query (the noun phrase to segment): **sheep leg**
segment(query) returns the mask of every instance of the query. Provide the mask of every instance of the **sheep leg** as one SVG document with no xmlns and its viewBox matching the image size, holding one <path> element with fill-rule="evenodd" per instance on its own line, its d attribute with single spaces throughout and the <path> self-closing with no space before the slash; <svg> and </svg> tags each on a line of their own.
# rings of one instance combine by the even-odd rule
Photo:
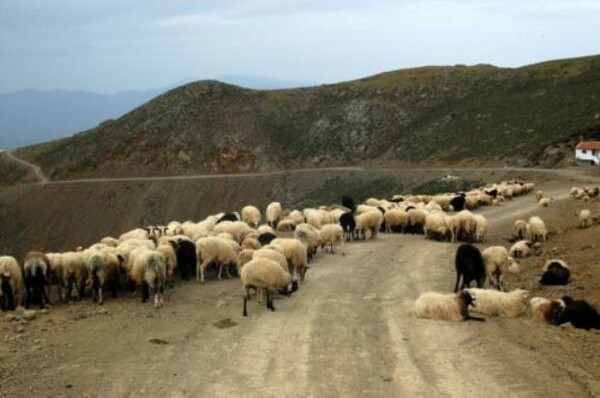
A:
<svg viewBox="0 0 600 398">
<path fill-rule="evenodd" d="M 145 280 L 142 284 L 141 289 L 142 287 L 142 303 L 144 303 L 148 300 L 149 296 L 149 286 L 147 282 Z"/>
<path fill-rule="evenodd" d="M 458 272 L 454 289 L 455 294 L 457 291 L 458 293 L 458 287 L 461 275 Z M 461 287 L 461 291 L 464 287 L 464 277 L 463 279 L 463 285 Z"/>
<path fill-rule="evenodd" d="M 98 299 L 98 303 L 99 305 L 103 305 L 103 292 L 102 285 L 99 285 L 97 288 Z"/>
<path fill-rule="evenodd" d="M 200 283 L 204 283 L 205 279 L 204 274 L 205 268 L 208 264 L 208 262 L 207 261 L 203 261 L 200 265 L 197 266 L 196 275 L 196 280 L 202 282 Z"/>
<path fill-rule="evenodd" d="M 273 295 L 271 291 L 269 290 L 266 291 L 267 301 L 267 309 L 271 309 L 271 311 L 275 311 L 275 309 L 273 303 Z"/>
<path fill-rule="evenodd" d="M 230 270 L 231 264 L 228 264 L 225 268 L 226 274 L 230 280 L 231 278 L 232 280 L 232 274 L 231 276 Z"/>
</svg>

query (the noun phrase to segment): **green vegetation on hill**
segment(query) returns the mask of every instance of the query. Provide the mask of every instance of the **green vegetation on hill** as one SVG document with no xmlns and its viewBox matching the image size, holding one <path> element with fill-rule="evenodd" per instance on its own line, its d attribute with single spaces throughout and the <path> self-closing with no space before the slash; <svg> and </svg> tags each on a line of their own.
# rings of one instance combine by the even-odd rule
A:
<svg viewBox="0 0 600 398">
<path fill-rule="evenodd" d="M 93 176 L 168 175 L 219 172 L 244 172 L 285 167 L 312 167 L 347 164 L 375 160 L 389 160 L 423 165 L 438 164 L 496 164 L 553 166 L 560 163 L 567 147 L 549 157 L 542 154 L 576 132 L 585 134 L 600 125 L 600 56 L 546 62 L 515 69 L 499 68 L 488 65 L 417 68 L 384 73 L 359 80 L 310 88 L 270 91 L 254 91 L 213 81 L 196 82 L 171 90 L 117 120 L 104 123 L 96 128 L 48 145 L 23 148 L 18 154 L 40 165 L 51 177 L 60 179 Z"/>
</svg>

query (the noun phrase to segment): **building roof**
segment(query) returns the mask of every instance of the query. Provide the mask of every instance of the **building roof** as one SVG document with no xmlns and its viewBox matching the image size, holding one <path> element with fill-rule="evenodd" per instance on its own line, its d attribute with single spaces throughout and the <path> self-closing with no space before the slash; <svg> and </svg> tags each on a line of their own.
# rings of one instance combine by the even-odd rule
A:
<svg viewBox="0 0 600 398">
<path fill-rule="evenodd" d="M 600 141 L 588 141 L 586 142 L 580 142 L 576 147 L 576 149 L 595 150 L 600 150 Z"/>
</svg>

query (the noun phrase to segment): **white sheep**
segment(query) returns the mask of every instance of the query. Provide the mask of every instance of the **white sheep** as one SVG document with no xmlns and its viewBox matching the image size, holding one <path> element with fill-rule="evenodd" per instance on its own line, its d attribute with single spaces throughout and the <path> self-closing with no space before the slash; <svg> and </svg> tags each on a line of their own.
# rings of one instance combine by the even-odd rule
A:
<svg viewBox="0 0 600 398">
<path fill-rule="evenodd" d="M 273 304 L 273 293 L 285 288 L 291 283 L 291 275 L 283 269 L 278 262 L 265 258 L 256 258 L 245 264 L 241 271 L 241 279 L 244 293 L 243 308 L 243 316 L 247 316 L 247 302 L 250 297 L 250 289 L 263 290 L 266 292 L 267 302 L 267 308 L 275 311 Z"/>
<path fill-rule="evenodd" d="M 113 237 L 108 236 L 101 239 L 100 242 L 101 243 L 107 246 L 116 247 L 117 247 L 120 242 L 119 240 Z"/>
<path fill-rule="evenodd" d="M 462 210 L 455 215 L 458 221 L 459 226 L 458 227 L 457 235 L 456 240 L 470 240 L 475 229 L 475 222 L 473 219 L 473 213 L 468 210 Z"/>
<path fill-rule="evenodd" d="M 400 232 L 406 231 L 408 224 L 408 213 L 401 209 L 391 209 L 386 211 L 384 215 L 385 225 L 387 233 L 391 233 L 395 228 L 400 230 Z"/>
<path fill-rule="evenodd" d="M 519 289 L 509 292 L 501 292 L 493 290 L 474 288 L 470 288 L 469 290 L 477 299 L 476 305 L 473 306 L 471 311 L 477 313 L 489 316 L 497 316 L 513 318 L 519 316 L 527 311 L 529 300 L 529 293 L 525 290 Z"/>
<path fill-rule="evenodd" d="M 241 215 L 242 221 L 246 223 L 254 228 L 257 228 L 261 221 L 262 216 L 259 209 L 254 206 L 248 205 L 243 207 L 241 211 Z"/>
<path fill-rule="evenodd" d="M 368 211 L 358 215 L 355 217 L 356 223 L 356 229 L 361 237 L 366 240 L 366 231 L 369 230 L 371 235 L 371 239 L 375 239 L 377 237 L 377 233 L 380 228 L 383 218 L 382 213 L 377 209 L 373 209 L 375 210 Z"/>
<path fill-rule="evenodd" d="M 323 248 L 329 245 L 331 254 L 334 254 L 334 245 L 341 245 L 343 241 L 344 236 L 344 232 L 340 224 L 326 224 L 321 228 L 320 233 L 320 239 L 321 247 Z"/>
<path fill-rule="evenodd" d="M 278 222 L 281 216 L 282 212 L 282 207 L 280 203 L 278 202 L 272 202 L 267 206 L 266 211 L 266 220 L 269 226 L 273 227 L 271 228 L 276 228 Z"/>
<path fill-rule="evenodd" d="M 0 256 L 0 288 L 2 305 L 0 309 L 3 310 L 12 310 L 15 306 L 20 304 L 23 284 L 22 272 L 18 262 L 13 256 Z M 10 301 L 10 295 L 6 291 L 9 287 L 11 291 L 12 299 Z"/>
<path fill-rule="evenodd" d="M 426 219 L 427 213 L 426 209 L 422 209 L 411 209 L 407 211 L 409 222 L 408 220 L 409 229 L 411 233 L 424 233 L 424 227 Z"/>
<path fill-rule="evenodd" d="M 446 239 L 446 235 L 448 230 L 443 212 L 437 212 L 428 214 L 425 219 L 424 230 L 425 237 L 428 239 L 433 239 L 442 240 Z"/>
<path fill-rule="evenodd" d="M 533 320 L 547 322 L 553 324 L 559 324 L 559 319 L 566 306 L 562 300 L 558 299 L 549 299 L 541 297 L 535 297 L 530 300 L 530 312 Z"/>
<path fill-rule="evenodd" d="M 514 222 L 513 228 L 513 232 L 514 236 L 518 239 L 523 239 L 526 237 L 527 229 L 527 223 L 525 220 L 519 219 Z"/>
<path fill-rule="evenodd" d="M 153 298 L 155 308 L 161 307 L 163 303 L 164 286 L 166 281 L 166 263 L 163 255 L 157 251 L 148 249 L 144 247 L 140 247 L 131 253 L 131 266 L 129 274 L 129 279 L 137 286 L 141 286 L 142 290 L 142 302 L 146 302 L 150 295 L 150 289 L 152 289 L 154 300 Z"/>
<path fill-rule="evenodd" d="M 535 199 L 537 203 L 538 201 L 538 204 L 543 197 L 543 191 L 541 190 L 537 190 L 535 194 Z"/>
<path fill-rule="evenodd" d="M 483 257 L 486 273 L 486 280 L 489 281 L 490 286 L 495 287 L 499 290 L 504 291 L 503 281 L 504 275 L 508 272 L 512 272 L 508 269 L 516 262 L 510 257 L 506 248 L 502 246 L 490 246 L 482 251 L 482 259 Z"/>
<path fill-rule="evenodd" d="M 118 239 L 120 243 L 121 242 L 131 239 L 148 239 L 149 235 L 147 230 L 141 228 L 137 228 L 135 229 L 127 232 L 120 235 Z"/>
<path fill-rule="evenodd" d="M 218 279 L 221 279 L 222 271 L 224 267 L 229 278 L 231 278 L 229 268 L 230 266 L 239 267 L 239 260 L 237 254 L 239 250 L 236 251 L 232 243 L 236 243 L 226 239 L 215 237 L 207 237 L 196 240 L 197 256 L 197 260 L 198 262 L 196 280 L 203 283 L 205 280 L 205 269 L 210 263 L 215 263 L 219 266 Z"/>
<path fill-rule="evenodd" d="M 294 237 L 302 242 L 307 248 L 307 254 L 309 262 L 313 258 L 317 251 L 317 249 L 320 243 L 320 233 L 318 229 L 312 225 L 307 223 L 302 223 L 297 225 L 294 231 Z"/>
<path fill-rule="evenodd" d="M 307 249 L 300 240 L 292 238 L 277 238 L 271 241 L 271 245 L 279 247 L 282 251 L 287 260 L 289 269 L 292 279 L 292 291 L 298 290 L 298 275 L 302 281 L 305 276 L 305 274 L 309 267 L 307 261 Z"/>
<path fill-rule="evenodd" d="M 166 273 L 166 280 L 169 284 L 172 289 L 174 286 L 174 280 L 178 265 L 177 262 L 177 258 L 175 249 L 176 247 L 176 242 L 172 240 L 168 242 L 164 243 L 158 243 L 156 250 L 163 255 L 165 259 Z"/>
<path fill-rule="evenodd" d="M 224 232 L 229 233 L 234 239 L 234 240 L 240 244 L 248 234 L 254 232 L 254 229 L 252 228 L 246 223 L 242 221 L 224 221 L 219 223 L 215 226 L 213 230 L 213 234 L 217 235 Z"/>
<path fill-rule="evenodd" d="M 540 244 L 537 242 L 534 243 L 530 241 L 525 240 L 521 240 L 514 243 L 511 247 L 509 251 L 509 256 L 516 258 L 524 258 L 529 257 L 534 254 L 539 255 L 541 251 Z"/>
<path fill-rule="evenodd" d="M 260 236 L 260 234 L 269 233 L 275 235 L 276 235 L 276 233 L 274 229 L 270 226 L 265 224 L 266 225 L 262 225 L 257 228 L 257 231 Z"/>
<path fill-rule="evenodd" d="M 421 318 L 450 321 L 460 322 L 471 318 L 468 311 L 468 307 L 472 305 L 476 305 L 476 297 L 470 294 L 466 289 L 461 292 L 445 294 L 434 292 L 429 292 L 421 294 L 415 302 L 415 312 L 417 317 Z"/>
<path fill-rule="evenodd" d="M 61 258 L 60 262 L 62 271 L 62 281 L 66 291 L 63 299 L 67 301 L 71 300 L 71 295 L 73 287 L 76 286 L 79 298 L 81 301 L 84 297 L 86 284 L 89 274 L 89 270 L 87 266 L 86 253 L 80 252 L 66 252 L 61 254 Z"/>
<path fill-rule="evenodd" d="M 547 232 L 546 226 L 541 218 L 536 216 L 532 216 L 529 220 L 529 222 L 526 229 L 527 233 L 528 239 L 535 242 L 540 241 L 547 241 Z"/>
<path fill-rule="evenodd" d="M 548 207 L 552 201 L 553 199 L 549 197 L 543 197 L 538 201 L 538 205 L 541 207 Z"/>
<path fill-rule="evenodd" d="M 472 219 L 474 224 L 474 233 L 473 237 L 476 242 L 484 242 L 487 232 L 487 222 L 486 218 L 482 215 L 478 214 L 474 214 Z"/>
<path fill-rule="evenodd" d="M 592 225 L 592 222 L 591 213 L 589 209 L 582 209 L 579 214 L 579 227 L 582 228 L 586 228 Z"/>
<path fill-rule="evenodd" d="M 318 230 L 319 229 L 320 229 L 324 222 L 323 217 L 323 213 L 317 209 L 313 209 L 309 208 L 304 210 L 304 217 L 306 221 L 307 224 L 309 224 Z"/>
<path fill-rule="evenodd" d="M 92 288 L 93 299 L 101 305 L 103 304 L 103 291 L 106 286 L 110 286 L 112 292 L 113 298 L 116 298 L 116 294 L 122 262 L 124 261 L 124 257 L 120 255 L 111 253 L 110 251 L 104 251 L 96 251 L 88 258 L 87 262 Z"/>
</svg>

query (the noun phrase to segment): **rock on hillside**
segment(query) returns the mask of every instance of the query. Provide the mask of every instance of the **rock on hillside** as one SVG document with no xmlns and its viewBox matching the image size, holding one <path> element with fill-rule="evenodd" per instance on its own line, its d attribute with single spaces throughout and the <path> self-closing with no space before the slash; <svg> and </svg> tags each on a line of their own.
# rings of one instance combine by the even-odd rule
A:
<svg viewBox="0 0 600 398">
<path fill-rule="evenodd" d="M 171 90 L 117 120 L 106 122 L 93 129 L 63 140 L 21 149 L 19 155 L 41 165 L 48 175 L 56 179 L 98 176 L 166 175 L 217 172 L 242 172 L 283 167 L 308 167 L 347 164 L 375 160 L 388 160 L 417 164 L 477 163 L 524 165 L 543 158 L 540 154 L 546 148 L 592 129 L 600 124 L 600 56 L 555 61 L 514 69 L 499 68 L 487 65 L 443 67 L 427 67 L 390 72 L 355 81 L 309 88 L 269 91 L 255 91 L 213 81 L 200 81 Z"/>
</svg>

